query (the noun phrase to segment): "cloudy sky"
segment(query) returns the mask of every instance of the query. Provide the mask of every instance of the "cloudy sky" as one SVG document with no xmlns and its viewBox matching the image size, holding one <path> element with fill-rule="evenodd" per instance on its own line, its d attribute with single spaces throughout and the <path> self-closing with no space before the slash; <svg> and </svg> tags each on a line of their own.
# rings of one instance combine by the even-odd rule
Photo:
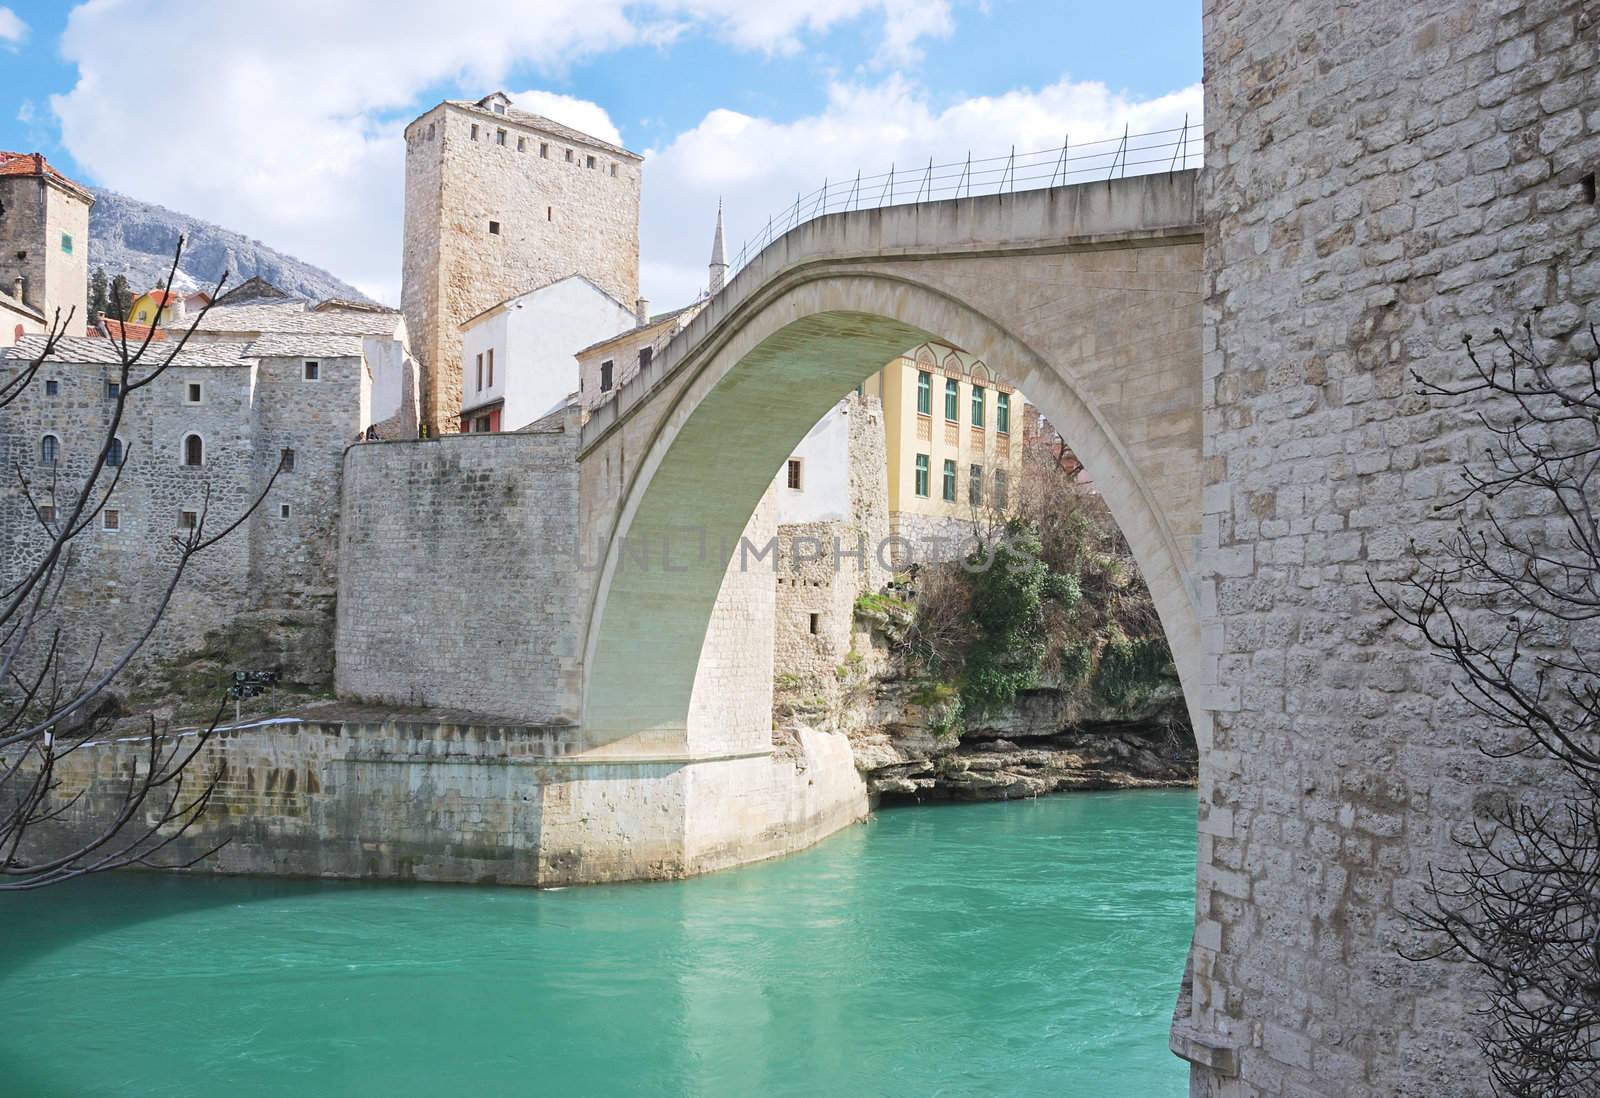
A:
<svg viewBox="0 0 1600 1098">
<path fill-rule="evenodd" d="M 702 284 L 717 200 L 725 198 L 731 248 L 820 181 L 918 164 L 1051 146 L 1172 125 L 1200 112 L 1200 4 L 1191 0 L 714 0 L 530 0 L 481 8 L 432 0 L 88 0 L 9 0 L 0 6 L 0 149 L 43 152 L 74 177 L 224 225 L 331 271 L 383 301 L 398 302 L 404 124 L 440 98 L 475 98 L 502 88 L 522 105 L 645 154 L 642 228 L 644 293 L 662 307 L 688 300 Z"/>
</svg>

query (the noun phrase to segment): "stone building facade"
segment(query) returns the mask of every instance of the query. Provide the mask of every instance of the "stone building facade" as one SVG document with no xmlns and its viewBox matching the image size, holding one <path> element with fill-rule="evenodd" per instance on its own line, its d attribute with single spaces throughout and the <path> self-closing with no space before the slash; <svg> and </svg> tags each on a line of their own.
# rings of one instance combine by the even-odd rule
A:
<svg viewBox="0 0 1600 1098">
<path fill-rule="evenodd" d="M 499 302 L 573 274 L 581 274 L 618 301 L 631 304 L 639 297 L 639 208 L 642 159 L 635 153 L 513 106 L 504 94 L 496 93 L 476 102 L 446 100 L 406 127 L 406 166 L 402 269 L 402 305 L 424 373 L 423 414 L 431 432 L 454 431 L 461 403 L 460 324 Z"/>
<path fill-rule="evenodd" d="M 52 167 L 42 155 L 0 152 L 0 348 L 14 344 L 21 335 L 47 332 L 58 317 L 68 335 L 82 335 L 91 321 L 87 315 L 88 269 L 88 215 L 94 196 Z"/>
<path fill-rule="evenodd" d="M 858 597 L 880 591 L 890 577 L 885 550 L 889 531 L 882 406 L 876 398 L 852 395 L 837 404 L 799 446 L 773 484 L 778 510 L 778 561 L 774 615 L 774 686 L 780 702 L 809 709 L 808 702 L 830 699 L 846 675 L 840 671 L 861 656 L 854 611 Z M 829 498 L 821 508 L 801 499 L 803 493 L 826 489 Z M 790 471 L 799 462 L 799 488 Z M 828 475 L 836 464 L 838 477 Z"/>
<path fill-rule="evenodd" d="M 1537 345 L 1547 354 L 1589 355 L 1588 324 L 1600 324 L 1600 8 L 1588 0 L 1519 3 L 1220 0 L 1205 5 L 1207 278 L 1204 343 L 1205 459 L 1202 602 L 1215 672 L 1213 749 L 1202 753 L 1198 904 L 1190 1000 L 1179 1007 L 1173 1047 L 1195 1060 L 1194 1095 L 1487 1096 L 1489 1081 L 1470 1034 L 1483 995 L 1466 965 L 1407 961 L 1400 950 L 1421 946 L 1405 917 L 1433 869 L 1457 864 L 1451 837 L 1476 822 L 1492 795 L 1536 792 L 1547 779 L 1526 760 L 1488 759 L 1475 748 L 1481 724 L 1452 694 L 1450 670 L 1383 609 L 1367 581 L 1390 587 L 1412 569 L 1407 544 L 1437 545 L 1450 523 L 1437 509 L 1460 487 L 1459 469 L 1483 453 L 1482 398 L 1439 400 L 1417 395 L 1413 372 L 1446 384 L 1466 377 L 1462 340 L 1531 321 Z"/>
<path fill-rule="evenodd" d="M 84 661 L 102 633 L 101 653 L 120 651 L 148 625 L 179 556 L 174 541 L 198 527 L 206 534 L 218 533 L 266 495 L 241 528 L 193 558 L 168 610 L 138 656 L 140 668 L 183 659 L 212 645 L 212 635 L 257 648 L 255 666 L 278 664 L 291 685 L 324 690 L 331 682 L 341 463 L 344 451 L 372 428 L 376 415 L 415 434 L 415 364 L 404 351 L 404 327 L 396 313 L 314 312 L 295 303 L 214 307 L 181 351 L 173 339 L 152 343 L 130 376 L 139 378 L 172 359 L 152 384 L 128 394 L 109 461 L 117 479 L 97 520 L 74 541 L 73 576 L 60 612 L 73 659 Z M 110 427 L 122 378 L 117 344 L 107 339 L 62 340 L 29 385 L 0 414 L 0 442 L 9 464 L 27 474 L 36 496 L 65 519 L 69 502 L 93 468 Z M 47 549 L 52 538 L 14 482 L 0 494 L 0 567 L 8 578 L 18 576 Z M 0 367 L 10 376 L 43 354 L 44 336 L 29 336 L 0 356 Z M 137 689 L 135 675 L 121 680 L 121 689 Z"/>
<path fill-rule="evenodd" d="M 894 535 L 893 556 L 897 566 L 917 561 L 950 561 L 968 552 L 976 525 L 1004 512 L 1021 484 L 1024 396 L 978 357 L 937 342 L 927 342 L 896 358 L 863 384 L 862 391 L 881 399 L 884 417 L 890 534 Z"/>
</svg>

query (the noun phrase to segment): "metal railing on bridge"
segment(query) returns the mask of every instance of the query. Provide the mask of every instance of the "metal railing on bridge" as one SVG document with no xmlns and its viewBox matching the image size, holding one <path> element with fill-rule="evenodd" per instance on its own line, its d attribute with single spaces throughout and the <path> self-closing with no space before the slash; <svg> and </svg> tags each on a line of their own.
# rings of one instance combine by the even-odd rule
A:
<svg viewBox="0 0 1600 1098">
<path fill-rule="evenodd" d="M 1182 170 L 1202 164 L 1203 126 L 1186 118 L 1182 127 L 1132 134 L 1086 142 L 1074 142 L 1068 134 L 1060 147 L 1019 153 L 1013 147 L 1009 154 L 936 164 L 896 166 L 880 174 L 827 179 L 810 194 L 798 194 L 793 204 L 770 218 L 760 233 L 746 240 L 729 264 L 729 277 L 785 232 L 826 214 L 944 199 L 1011 193 L 1135 175 Z"/>
</svg>

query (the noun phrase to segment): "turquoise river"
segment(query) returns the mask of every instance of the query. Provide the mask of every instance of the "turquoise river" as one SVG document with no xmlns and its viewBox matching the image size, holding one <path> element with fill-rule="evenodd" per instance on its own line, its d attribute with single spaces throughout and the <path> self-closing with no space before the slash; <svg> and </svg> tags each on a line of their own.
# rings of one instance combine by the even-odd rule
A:
<svg viewBox="0 0 1600 1098">
<path fill-rule="evenodd" d="M 0 900 L 0 1095 L 24 1096 L 366 1096 L 547 1095 L 840 1096 L 1031 1095 L 1160 1098 L 1187 1094 L 1186 1067 L 1166 1049 L 1166 1035 L 1192 923 L 1195 795 L 1189 791 L 1063 795 L 1037 801 L 891 809 L 795 857 L 681 882 L 541 891 L 447 886 L 391 886 L 122 874 Z"/>
</svg>

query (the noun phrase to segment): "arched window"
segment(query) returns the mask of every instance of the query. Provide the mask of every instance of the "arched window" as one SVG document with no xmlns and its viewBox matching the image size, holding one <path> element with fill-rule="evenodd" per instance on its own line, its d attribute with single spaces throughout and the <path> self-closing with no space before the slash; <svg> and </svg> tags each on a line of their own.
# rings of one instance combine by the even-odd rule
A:
<svg viewBox="0 0 1600 1098">
<path fill-rule="evenodd" d="M 107 450 L 106 463 L 107 467 L 118 467 L 123 464 L 124 456 L 124 442 L 119 438 L 113 438 Z"/>
<path fill-rule="evenodd" d="M 204 462 L 204 446 L 202 438 L 197 433 L 185 436 L 183 448 L 183 464 L 187 466 L 202 466 Z"/>
<path fill-rule="evenodd" d="M 58 462 L 60 445 L 57 436 L 47 434 L 41 439 L 40 450 L 40 464 L 54 467 Z"/>
</svg>

